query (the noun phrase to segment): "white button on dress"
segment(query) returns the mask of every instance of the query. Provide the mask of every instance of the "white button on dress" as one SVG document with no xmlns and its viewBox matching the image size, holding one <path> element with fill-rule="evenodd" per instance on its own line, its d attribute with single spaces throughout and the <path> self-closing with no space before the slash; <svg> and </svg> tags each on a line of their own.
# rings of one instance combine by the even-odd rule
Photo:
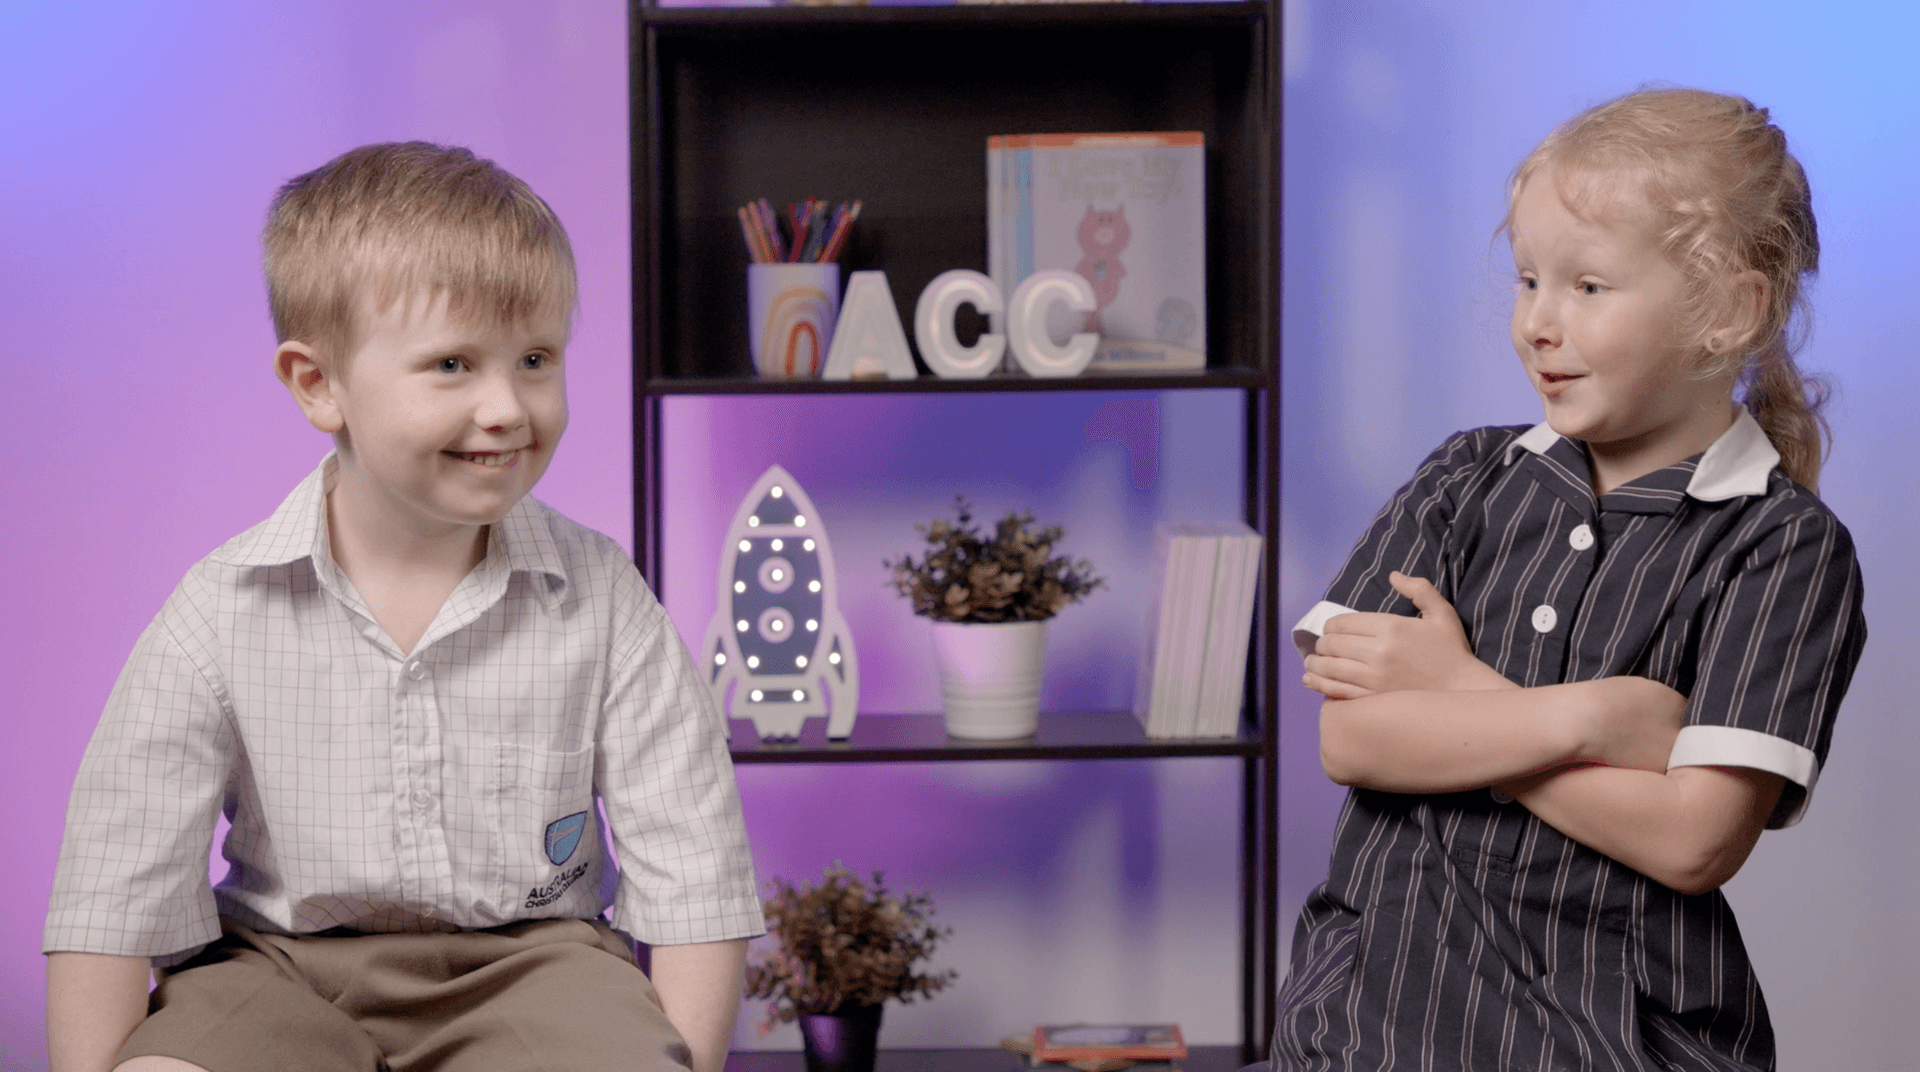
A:
<svg viewBox="0 0 1920 1072">
<path fill-rule="evenodd" d="M 1557 613 L 1551 605 L 1541 605 L 1535 609 L 1532 615 L 1531 622 L 1536 631 L 1544 634 L 1552 631 L 1557 622 Z"/>
<path fill-rule="evenodd" d="M 1577 551 L 1583 551 L 1591 547 L 1595 540 L 1590 526 L 1583 523 L 1574 528 L 1569 535 L 1570 546 Z"/>
</svg>

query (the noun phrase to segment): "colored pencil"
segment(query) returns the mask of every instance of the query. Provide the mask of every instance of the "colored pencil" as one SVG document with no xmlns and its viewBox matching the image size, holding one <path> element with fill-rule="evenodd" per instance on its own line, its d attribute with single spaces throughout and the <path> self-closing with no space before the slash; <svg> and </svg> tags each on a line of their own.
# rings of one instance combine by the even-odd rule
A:
<svg viewBox="0 0 1920 1072">
<path fill-rule="evenodd" d="M 766 249 L 756 228 L 753 224 L 745 207 L 737 208 L 736 213 L 750 257 L 756 263 L 767 263 L 769 259 Z"/>
<path fill-rule="evenodd" d="M 852 224 L 858 219 L 862 206 L 862 201 L 833 203 L 811 197 L 787 205 L 786 226 L 768 199 L 760 198 L 736 208 L 736 215 L 750 259 L 755 263 L 822 263 L 835 261 L 845 247 Z"/>
<path fill-rule="evenodd" d="M 837 261 L 846 241 L 852 225 L 857 220 L 863 205 L 862 201 L 856 199 L 852 203 L 845 216 L 839 221 L 821 254 L 821 261 Z"/>
</svg>

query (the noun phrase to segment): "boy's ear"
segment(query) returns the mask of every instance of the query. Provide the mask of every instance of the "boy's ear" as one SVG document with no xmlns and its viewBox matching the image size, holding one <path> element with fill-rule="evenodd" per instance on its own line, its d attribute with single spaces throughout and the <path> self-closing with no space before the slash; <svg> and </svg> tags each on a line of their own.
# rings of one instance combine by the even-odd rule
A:
<svg viewBox="0 0 1920 1072">
<path fill-rule="evenodd" d="M 1726 322 L 1712 334 L 1712 352 L 1721 353 L 1744 351 L 1752 345 L 1764 322 L 1771 293 L 1770 283 L 1762 272 L 1749 269 L 1736 274 L 1730 282 L 1730 298 Z"/>
<path fill-rule="evenodd" d="M 334 394 L 334 375 L 319 362 L 312 347 L 297 341 L 290 340 L 280 344 L 274 355 L 274 373 L 288 389 L 312 425 L 324 433 L 333 434 L 344 428 L 344 420 Z"/>
</svg>

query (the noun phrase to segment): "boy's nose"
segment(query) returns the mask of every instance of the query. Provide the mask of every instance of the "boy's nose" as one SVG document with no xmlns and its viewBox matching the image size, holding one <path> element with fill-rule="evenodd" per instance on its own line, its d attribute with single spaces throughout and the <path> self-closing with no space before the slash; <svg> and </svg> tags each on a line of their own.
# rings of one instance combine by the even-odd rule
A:
<svg viewBox="0 0 1920 1072">
<path fill-rule="evenodd" d="M 510 431 L 525 423 L 527 418 L 527 409 L 510 379 L 500 378 L 489 384 L 475 411 L 474 420 L 476 425 L 493 433 Z"/>
</svg>

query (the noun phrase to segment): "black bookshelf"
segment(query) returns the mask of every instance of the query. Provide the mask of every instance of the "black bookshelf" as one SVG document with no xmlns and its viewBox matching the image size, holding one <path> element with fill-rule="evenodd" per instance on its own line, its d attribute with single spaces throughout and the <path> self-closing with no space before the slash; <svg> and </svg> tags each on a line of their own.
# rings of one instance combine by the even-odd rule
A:
<svg viewBox="0 0 1920 1072">
<path fill-rule="evenodd" d="M 883 1050 L 878 1057 L 876 1072 L 1015 1072 L 1028 1068 L 1027 1059 L 1010 1051 L 988 1048 L 966 1049 L 909 1049 Z M 730 1055 L 726 1065 L 727 1072 L 803 1072 L 805 1065 L 802 1054 L 796 1051 L 739 1051 Z M 1194 1046 L 1179 1064 L 1185 1072 L 1232 1072 L 1243 1065 L 1239 1048 L 1231 1046 Z"/>
<path fill-rule="evenodd" d="M 826 741 L 823 720 L 810 720 L 796 743 L 760 743 L 746 721 L 733 722 L 736 764 L 1235 757 L 1242 763 L 1242 1046 L 1198 1049 L 1186 1068 L 1232 1068 L 1264 1051 L 1278 972 L 1277 751 L 1279 417 L 1279 6 L 1269 2 L 664 9 L 630 0 L 636 560 L 657 589 L 661 577 L 660 408 L 669 396 L 925 394 L 1226 389 L 1244 392 L 1247 452 L 1242 461 L 1248 522 L 1267 535 L 1244 720 L 1235 738 L 1149 741 L 1127 713 L 1044 713 L 1036 737 L 1003 743 L 949 740 L 937 716 L 860 714 L 849 741 Z M 769 381 L 754 377 L 746 350 L 744 249 L 733 210 L 751 199 L 861 198 L 867 205 L 841 260 L 843 270 L 885 269 L 897 309 L 909 319 L 920 291 L 940 271 L 985 267 L 985 140 L 988 134 L 1199 129 L 1206 137 L 1208 367 L 1196 373 L 1037 379 L 1010 373 L 967 382 L 922 375 L 910 381 Z M 1013 1067 L 999 1051 L 888 1051 L 881 1069 Z M 799 1068 L 798 1054 L 734 1054 L 729 1068 Z"/>
<path fill-rule="evenodd" d="M 772 380 L 742 375 L 718 377 L 664 377 L 648 381 L 643 388 L 651 395 L 780 395 L 1021 392 L 1098 392 L 1224 389 L 1253 390 L 1267 387 L 1266 374 L 1253 369 L 1213 369 L 1202 372 L 1152 374 L 1088 375 L 1066 378 L 1037 378 L 1018 373 L 999 372 L 978 380 L 944 379 L 924 374 L 913 380 L 862 379 L 858 380 Z"/>
<path fill-rule="evenodd" d="M 917 762 L 1046 759 L 1062 760 L 1226 756 L 1255 757 L 1262 751 L 1258 731 L 1244 727 L 1237 736 L 1220 738 L 1148 739 L 1134 716 L 1127 712 L 1042 713 L 1036 735 L 1015 740 L 981 741 L 948 737 L 941 715 L 859 714 L 849 738 L 841 742 L 826 739 L 824 719 L 810 719 L 794 742 L 763 742 L 756 737 L 750 721 L 732 719 L 732 753 L 735 763 Z"/>
</svg>

